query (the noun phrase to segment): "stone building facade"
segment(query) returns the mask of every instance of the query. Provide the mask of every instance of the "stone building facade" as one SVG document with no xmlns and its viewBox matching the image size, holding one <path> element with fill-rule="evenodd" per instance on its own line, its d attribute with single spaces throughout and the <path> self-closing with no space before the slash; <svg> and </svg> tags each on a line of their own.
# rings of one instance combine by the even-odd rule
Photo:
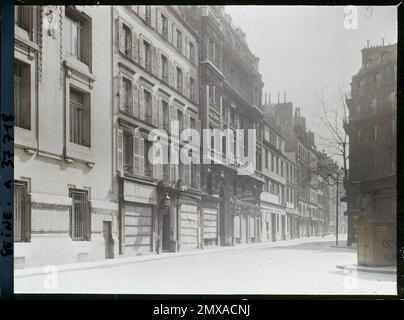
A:
<svg viewBox="0 0 404 320">
<path fill-rule="evenodd" d="M 348 206 L 349 232 L 352 241 L 355 241 L 355 220 L 362 213 L 381 215 L 386 220 L 395 220 L 396 214 L 396 167 L 397 103 L 396 99 L 397 73 L 397 44 L 393 45 L 378 45 L 362 49 L 362 65 L 358 73 L 352 77 L 351 88 L 351 96 L 346 100 L 349 111 L 349 117 L 345 123 L 345 129 L 349 137 L 350 144 L 349 171 Z"/>
<path fill-rule="evenodd" d="M 14 76 L 15 134 L 15 186 L 14 190 L 15 222 L 15 264 L 17 268 L 48 264 L 72 263 L 118 256 L 118 204 L 114 196 L 112 161 L 109 156 L 112 152 L 112 119 L 111 108 L 113 101 L 110 85 L 112 80 L 110 64 L 112 59 L 110 49 L 111 34 L 108 26 L 111 20 L 109 10 L 85 6 L 68 7 L 54 6 L 17 6 L 15 10 L 15 55 Z"/>
<path fill-rule="evenodd" d="M 260 201 L 262 218 L 262 241 L 276 241 L 290 239 L 290 218 L 287 209 L 295 208 L 288 192 L 289 188 L 286 184 L 287 180 L 288 166 L 289 163 L 285 154 L 285 141 L 281 135 L 268 125 L 265 124 L 263 128 L 262 172 L 265 180 L 263 190 Z"/>
<path fill-rule="evenodd" d="M 198 100 L 199 80 L 198 68 L 199 38 L 187 23 L 181 7 L 173 6 L 113 6 L 112 10 L 113 28 L 114 125 L 116 158 L 115 163 L 116 190 L 119 199 L 120 235 L 120 253 L 124 255 L 132 255 L 141 253 L 198 249 L 202 246 L 200 223 L 201 199 L 199 188 L 199 164 L 184 164 L 182 151 L 188 148 L 193 151 L 193 156 L 198 159 L 199 144 L 185 133 L 190 128 L 200 131 Z"/>
<path fill-rule="evenodd" d="M 202 165 L 201 171 L 202 205 L 202 221 L 204 245 L 233 245 L 239 243 L 258 242 L 260 235 L 260 220 L 259 197 L 262 187 L 263 179 L 258 174 L 246 175 L 239 175 L 240 159 L 236 158 L 237 141 L 241 141 L 240 137 L 234 138 L 236 129 L 254 129 L 255 125 L 262 116 L 261 105 L 261 93 L 263 85 L 258 68 L 259 59 L 252 54 L 246 42 L 244 33 L 232 25 L 230 16 L 224 13 L 224 6 L 190 6 L 185 9 L 190 22 L 200 36 L 200 116 L 202 128 L 226 130 L 227 134 L 215 137 L 203 136 L 202 143 L 212 146 L 212 153 L 215 157 L 215 161 L 207 165 Z M 247 151 L 248 147 L 246 142 L 244 146 Z"/>
</svg>

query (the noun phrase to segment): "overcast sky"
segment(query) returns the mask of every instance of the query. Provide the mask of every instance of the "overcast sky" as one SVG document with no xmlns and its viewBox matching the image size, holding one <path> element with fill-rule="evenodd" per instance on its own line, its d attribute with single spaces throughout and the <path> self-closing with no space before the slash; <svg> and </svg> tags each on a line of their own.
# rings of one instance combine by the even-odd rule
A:
<svg viewBox="0 0 404 320">
<path fill-rule="evenodd" d="M 330 136 L 318 118 L 319 110 L 317 97 L 320 86 L 325 86 L 329 92 L 341 90 L 349 90 L 349 85 L 351 78 L 359 69 L 361 65 L 361 49 L 365 47 L 368 39 L 371 45 L 381 44 L 383 37 L 385 44 L 397 42 L 397 7 L 358 7 L 358 28 L 354 30 L 344 28 L 344 6 L 226 6 L 226 12 L 231 14 L 233 23 L 241 28 L 247 35 L 247 41 L 253 53 L 260 58 L 260 70 L 265 84 L 264 92 L 271 92 L 271 102 L 277 102 L 277 91 L 281 91 L 280 98 L 283 102 L 283 93 L 286 89 L 287 100 L 293 102 L 295 107 L 300 107 L 302 115 L 306 117 L 311 130 L 317 133 L 316 138 L 317 145 L 321 143 L 319 134 L 323 136 Z"/>
</svg>

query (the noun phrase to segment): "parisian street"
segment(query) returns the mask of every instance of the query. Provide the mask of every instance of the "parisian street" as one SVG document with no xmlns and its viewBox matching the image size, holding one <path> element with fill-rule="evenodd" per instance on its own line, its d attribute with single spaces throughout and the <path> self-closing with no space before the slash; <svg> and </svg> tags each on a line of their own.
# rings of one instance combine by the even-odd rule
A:
<svg viewBox="0 0 404 320">
<path fill-rule="evenodd" d="M 333 247 L 336 239 L 332 236 L 293 240 L 276 243 L 249 245 L 221 249 L 207 249 L 200 253 L 186 254 L 164 253 L 157 258 L 131 258 L 134 262 L 128 263 L 123 259 L 108 266 L 95 264 L 92 268 L 59 272 L 51 279 L 43 274 L 28 275 L 30 270 L 16 270 L 15 279 L 15 293 L 22 293 L 106 293 L 156 294 L 303 294 L 396 294 L 396 276 L 391 274 L 361 272 L 355 271 L 349 272 L 336 268 L 337 265 L 356 264 L 356 249 L 342 247 Z"/>
</svg>

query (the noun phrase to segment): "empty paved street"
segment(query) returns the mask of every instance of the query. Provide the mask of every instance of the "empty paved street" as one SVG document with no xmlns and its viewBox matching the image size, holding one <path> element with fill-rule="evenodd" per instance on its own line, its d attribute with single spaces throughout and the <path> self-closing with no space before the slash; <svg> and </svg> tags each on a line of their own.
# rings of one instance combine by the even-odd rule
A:
<svg viewBox="0 0 404 320">
<path fill-rule="evenodd" d="M 313 239 L 297 240 L 277 243 L 261 244 L 238 248 L 230 248 L 220 251 L 213 250 L 198 254 L 173 256 L 165 254 L 158 259 L 152 259 L 123 264 L 118 262 L 108 266 L 96 266 L 89 269 L 58 272 L 49 276 L 41 274 L 27 276 L 27 270 L 16 270 L 15 293 L 41 292 L 84 293 L 120 293 L 143 294 L 173 294 L 177 293 L 192 294 L 359 294 L 396 294 L 395 275 L 359 272 L 348 273 L 336 268 L 336 265 L 356 263 L 356 250 L 352 249 L 331 247 L 334 242 L 331 237 Z M 47 272 L 54 269 L 48 267 Z"/>
</svg>

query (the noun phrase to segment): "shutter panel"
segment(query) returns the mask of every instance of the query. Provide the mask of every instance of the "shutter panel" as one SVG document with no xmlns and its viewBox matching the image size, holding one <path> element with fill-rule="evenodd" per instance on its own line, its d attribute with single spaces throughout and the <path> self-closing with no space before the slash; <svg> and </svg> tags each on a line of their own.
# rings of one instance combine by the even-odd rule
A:
<svg viewBox="0 0 404 320">
<path fill-rule="evenodd" d="M 145 160 L 145 144 L 144 139 L 145 138 L 141 137 L 139 139 L 139 150 L 140 168 L 140 173 L 141 175 L 145 175 L 145 166 L 144 168 Z"/>
<path fill-rule="evenodd" d="M 177 69 L 175 64 L 171 65 L 173 66 L 173 72 L 172 70 L 173 78 L 173 86 L 176 90 L 177 88 L 177 80 L 178 82 L 177 75 Z"/>
<path fill-rule="evenodd" d="M 221 121 L 224 121 L 224 117 L 223 112 L 222 113 L 224 103 L 223 102 L 223 98 L 221 95 L 219 98 L 219 107 L 220 117 Z"/>
<path fill-rule="evenodd" d="M 118 26 L 118 43 L 119 51 L 124 54 L 125 54 L 124 36 L 123 24 L 121 20 L 119 19 L 117 20 Z"/>
<path fill-rule="evenodd" d="M 157 127 L 158 127 L 158 100 L 156 96 L 154 95 L 152 95 L 152 124 Z"/>
<path fill-rule="evenodd" d="M 151 19 L 151 26 L 154 28 L 156 28 L 156 10 L 157 10 L 156 6 L 152 6 L 150 7 Z"/>
<path fill-rule="evenodd" d="M 162 34 L 161 13 L 160 9 L 158 8 L 156 8 L 156 18 L 157 22 L 156 20 L 157 32 L 160 34 Z"/>
<path fill-rule="evenodd" d="M 201 122 L 200 120 L 196 120 L 196 129 L 198 132 L 200 136 L 200 142 L 201 140 L 202 135 L 201 128 Z M 192 141 L 192 143 L 196 145 L 197 143 L 196 139 L 195 141 Z M 200 146 L 201 148 L 202 146 L 202 142 Z M 199 152 L 199 150 L 196 151 Z"/>
<path fill-rule="evenodd" d="M 133 160 L 134 164 L 133 165 L 134 169 L 133 169 L 135 174 L 140 175 L 140 167 L 139 148 L 140 150 L 139 142 L 139 138 L 138 134 L 134 132 L 133 135 Z"/>
<path fill-rule="evenodd" d="M 185 42 L 184 49 L 185 47 L 184 52 L 185 50 L 184 54 L 187 59 L 191 58 L 190 57 L 189 43 L 189 39 L 186 35 L 184 38 L 185 38 L 184 40 Z"/>
<path fill-rule="evenodd" d="M 119 107 L 121 111 L 125 111 L 124 100 L 124 84 L 123 77 L 120 73 L 119 78 Z"/>
<path fill-rule="evenodd" d="M 184 95 L 189 98 L 190 98 L 190 74 L 191 73 L 187 72 L 185 74 L 185 81 L 184 92 L 185 90 Z"/>
<path fill-rule="evenodd" d="M 144 150 L 144 140 L 140 135 L 139 133 L 134 133 L 133 138 L 133 145 L 134 143 L 133 150 L 134 168 L 135 174 L 142 175 L 144 175 L 144 155 L 145 157 Z"/>
<path fill-rule="evenodd" d="M 238 162 L 242 162 L 244 158 L 244 135 L 240 132 L 238 132 L 238 136 L 237 138 L 238 144 L 237 157 Z"/>
<path fill-rule="evenodd" d="M 24 235 L 24 241 L 29 242 L 31 241 L 31 195 L 27 193 L 27 189 L 25 187 L 24 190 L 24 213 L 25 213 L 24 217 L 24 221 L 23 226 L 24 224 L 24 231 L 23 229 Z"/>
<path fill-rule="evenodd" d="M 134 81 L 133 88 L 133 116 L 137 118 L 139 118 L 139 91 L 138 84 L 135 82 Z"/>
<path fill-rule="evenodd" d="M 144 54 L 144 49 L 143 36 L 141 35 L 140 34 L 138 43 L 139 51 L 139 55 L 138 59 L 139 63 L 143 68 L 145 67 Z"/>
<path fill-rule="evenodd" d="M 172 149 L 170 151 L 170 155 L 173 154 L 173 158 L 171 160 L 170 158 L 169 170 L 170 180 L 171 182 L 175 182 L 177 179 L 176 172 L 176 168 L 177 164 L 172 163 L 176 157 L 177 153 L 177 151 Z"/>
<path fill-rule="evenodd" d="M 122 177 L 123 173 L 123 147 L 124 149 L 123 142 L 123 131 L 122 129 L 118 129 L 117 134 L 117 170 L 118 172 Z"/>
<path fill-rule="evenodd" d="M 200 165 L 197 165 L 196 163 L 195 167 L 196 177 L 196 181 L 195 185 L 198 190 L 200 187 Z"/>
<path fill-rule="evenodd" d="M 138 39 L 137 34 L 136 32 L 132 30 L 132 59 L 136 62 L 138 62 L 138 53 L 139 55 L 138 49 L 139 51 L 138 44 Z"/>
<path fill-rule="evenodd" d="M 157 100 L 157 113 L 158 125 L 156 125 L 160 128 L 163 128 L 163 119 L 162 104 L 162 100 L 163 99 L 159 98 Z"/>
<path fill-rule="evenodd" d="M 168 19 L 167 26 L 167 38 L 168 42 L 172 44 L 172 26 L 169 20 Z"/>
<path fill-rule="evenodd" d="M 184 184 L 188 186 L 190 185 L 190 166 L 189 164 L 185 164 L 183 165 L 183 169 L 182 176 L 183 174 L 183 179 L 182 179 Z"/>
<path fill-rule="evenodd" d="M 177 29 L 175 24 L 173 24 L 172 27 L 172 43 L 175 48 L 177 48 Z"/>
<path fill-rule="evenodd" d="M 152 54 L 152 73 L 157 76 L 158 76 L 158 71 L 157 54 L 157 50 L 155 46 L 152 46 L 151 50 Z"/>
<path fill-rule="evenodd" d="M 170 122 L 176 120 L 177 120 L 176 115 L 176 108 L 174 104 L 170 104 L 169 108 L 170 108 L 169 112 Z"/>
<path fill-rule="evenodd" d="M 209 101 L 210 103 L 210 87 L 208 83 L 206 86 L 206 104 L 208 108 L 210 106 Z"/>
<path fill-rule="evenodd" d="M 173 87 L 175 87 L 174 78 L 174 71 L 173 64 L 171 61 L 168 63 L 169 75 L 169 84 Z"/>
<path fill-rule="evenodd" d="M 158 78 L 162 79 L 163 77 L 162 67 L 161 56 L 161 52 L 159 48 L 157 51 L 157 59 L 156 57 L 157 65 L 157 74 L 156 74 Z"/>
<path fill-rule="evenodd" d="M 184 116 L 184 129 L 186 129 L 190 128 L 190 115 L 189 115 L 185 113 Z"/>
<path fill-rule="evenodd" d="M 145 120 L 145 106 L 144 95 L 144 91 L 142 87 L 140 87 L 139 98 L 139 116 L 141 120 Z"/>
</svg>

